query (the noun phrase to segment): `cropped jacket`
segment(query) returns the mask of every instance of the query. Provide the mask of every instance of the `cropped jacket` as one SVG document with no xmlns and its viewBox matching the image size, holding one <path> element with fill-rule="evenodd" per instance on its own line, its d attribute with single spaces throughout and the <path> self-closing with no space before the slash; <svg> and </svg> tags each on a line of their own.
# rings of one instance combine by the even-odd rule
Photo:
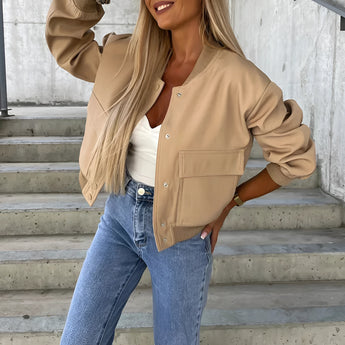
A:
<svg viewBox="0 0 345 345">
<path fill-rule="evenodd" d="M 173 87 L 170 103 L 160 130 L 157 151 L 155 181 L 155 192 L 153 204 L 153 228 L 157 247 L 160 252 L 178 242 L 194 237 L 204 226 L 217 218 L 233 196 L 240 177 L 244 172 L 251 150 L 254 137 L 262 148 L 269 175 L 279 185 L 286 185 L 295 178 L 308 178 L 316 168 L 315 147 L 309 128 L 302 123 L 303 112 L 294 99 L 283 100 L 282 90 L 262 71 L 250 61 L 227 49 L 204 47 L 191 73 L 182 85 Z M 53 0 L 47 17 L 46 38 L 49 48 L 59 65 L 76 77 L 94 83 L 92 93 L 88 104 L 85 131 L 79 157 L 81 190 L 86 200 L 92 206 L 105 181 L 93 179 L 94 160 L 91 154 L 109 114 L 105 112 L 116 100 L 129 82 L 133 69 L 132 61 L 127 61 L 124 68 L 120 69 L 131 35 L 111 33 L 105 36 L 101 46 L 96 41 L 91 28 L 99 22 L 104 13 L 103 7 L 94 0 Z M 151 87 L 151 94 L 141 115 L 145 115 L 155 102 L 164 87 L 164 81 L 158 77 Z"/>
</svg>

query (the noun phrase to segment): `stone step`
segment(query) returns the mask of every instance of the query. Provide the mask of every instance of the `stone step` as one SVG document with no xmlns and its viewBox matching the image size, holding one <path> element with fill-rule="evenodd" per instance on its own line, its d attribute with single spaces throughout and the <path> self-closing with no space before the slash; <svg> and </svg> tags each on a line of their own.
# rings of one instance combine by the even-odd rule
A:
<svg viewBox="0 0 345 345">
<path fill-rule="evenodd" d="M 255 139 L 253 142 L 253 145 L 250 156 L 251 159 L 263 159 L 263 152 L 260 146 Z"/>
<path fill-rule="evenodd" d="M 268 163 L 266 160 L 258 158 L 259 159 L 249 159 L 246 166 L 245 172 L 238 183 L 242 183 L 247 180 L 258 174 L 262 170 L 265 168 Z M 317 188 L 319 185 L 319 173 L 317 169 L 312 173 L 314 174 L 307 179 L 301 180 L 303 179 L 296 179 L 292 181 L 289 185 L 282 188 L 294 188 L 292 189 L 301 188 Z M 253 149 L 252 154 L 255 153 L 255 149 Z"/>
<path fill-rule="evenodd" d="M 12 109 L 10 113 L 16 115 L 12 117 L 0 119 L 0 137 L 31 136 L 83 136 L 86 117 L 86 107 L 52 107 L 16 107 Z"/>
<path fill-rule="evenodd" d="M 103 212 L 105 201 L 108 195 L 104 193 L 100 194 L 93 207 L 89 207 L 87 203 L 81 194 L 50 193 L 40 194 L 16 194 L 0 194 L 0 235 L 12 235 L 14 230 L 17 235 L 40 234 L 65 234 L 92 233 L 96 231 L 99 220 Z M 341 202 L 318 189 L 280 189 L 262 197 L 249 201 L 241 207 L 236 207 L 230 212 L 223 225 L 223 230 L 280 229 L 325 228 L 339 227 L 342 223 L 344 210 Z"/>
<path fill-rule="evenodd" d="M 345 280 L 345 267 L 343 263 L 345 255 L 345 228 L 329 229 L 269 230 L 225 231 L 220 233 L 217 245 L 214 252 L 213 270 L 211 284 L 225 284 L 257 282 L 271 282 L 305 280 Z M 10 236 L 0 237 L 0 290 L 48 289 L 69 288 L 74 288 L 78 276 L 87 251 L 94 235 L 64 235 L 32 236 Z M 151 285 L 150 276 L 147 269 L 139 285 L 144 288 Z"/>
<path fill-rule="evenodd" d="M 82 137 L 4 137 L 0 139 L 0 161 L 3 162 L 75 162 L 78 160 Z"/>
<path fill-rule="evenodd" d="M 58 162 L 54 163 L 2 163 L 0 166 L 0 193 L 80 193 L 79 178 L 79 164 L 76 162 Z"/>
<path fill-rule="evenodd" d="M 82 141 L 82 137 L 75 137 L 71 136 L 63 137 L 56 136 L 44 137 L 33 137 L 24 136 L 20 137 L 0 137 L 0 162 L 77 162 L 78 160 L 80 148 Z M 258 159 L 262 159 L 262 154 L 260 154 L 261 148 L 256 144 L 255 144 L 252 151 L 251 158 Z"/>
<path fill-rule="evenodd" d="M 86 117 L 87 107 L 65 107 L 53 106 L 43 107 L 14 107 L 11 113 L 16 115 L 13 117 L 0 119 L 0 137 L 11 137 L 34 136 L 42 137 L 47 136 L 83 136 Z M 262 151 L 258 144 L 254 140 L 254 144 L 252 152 L 251 158 L 262 158 Z"/>
<path fill-rule="evenodd" d="M 201 344 L 212 345 L 234 344 L 239 345 L 269 345 L 304 344 L 323 345 L 327 344 L 342 345 L 345 340 L 345 313 L 344 282 L 297 282 L 293 283 L 253 284 L 242 284 L 227 286 L 210 286 L 207 304 L 202 317 L 201 328 Z M 58 345 L 64 325 L 72 296 L 72 290 L 38 290 L 36 291 L 4 291 L 0 293 L 0 344 L 21 345 L 25 344 L 46 345 Z M 115 332 L 114 345 L 153 345 L 152 289 L 136 289 L 130 297 L 121 316 Z"/>
<path fill-rule="evenodd" d="M 229 230 L 234 229 L 239 230 L 254 229 L 292 229 L 315 228 L 327 228 L 338 227 L 343 224 L 345 211 L 343 203 L 335 198 L 327 194 L 320 189 L 289 189 L 279 189 L 261 197 L 248 201 L 241 207 L 236 207 L 230 212 L 222 227 Z"/>
<path fill-rule="evenodd" d="M 78 177 L 79 171 L 79 164 L 75 162 L 56 162 L 54 163 L 2 163 L 0 166 L 0 193 L 76 193 L 80 192 L 79 181 Z M 260 172 L 266 166 L 267 162 L 263 160 L 255 159 L 257 160 L 249 160 L 245 172 L 240 181 L 240 183 L 247 180 Z M 297 179 L 287 186 L 287 188 L 316 188 L 318 185 L 318 175 L 317 170 L 311 177 L 306 180 L 301 180 Z"/>
</svg>

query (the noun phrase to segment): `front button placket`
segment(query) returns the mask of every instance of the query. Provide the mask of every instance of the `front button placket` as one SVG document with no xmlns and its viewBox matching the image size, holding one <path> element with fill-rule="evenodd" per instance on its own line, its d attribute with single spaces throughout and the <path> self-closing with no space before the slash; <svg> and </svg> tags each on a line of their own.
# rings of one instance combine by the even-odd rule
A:
<svg viewBox="0 0 345 345">
<path fill-rule="evenodd" d="M 165 234 L 167 225 L 165 221 L 161 222 L 158 217 L 165 216 L 160 214 L 160 206 L 156 204 L 158 199 L 162 200 L 162 197 L 157 195 L 163 192 L 161 185 L 166 191 L 169 185 L 167 181 L 162 180 L 160 176 L 160 171 L 159 167 L 160 163 L 160 151 L 162 150 L 161 146 L 164 145 L 160 138 L 164 138 L 169 141 L 172 138 L 171 133 L 165 131 L 170 129 L 166 128 L 170 115 L 170 110 L 174 103 L 174 99 L 173 98 L 182 96 L 182 93 L 179 88 L 172 87 L 173 96 L 171 100 L 164 120 L 161 127 L 159 136 L 158 140 L 156 160 L 155 181 L 155 193 L 157 196 L 153 198 L 153 219 L 155 236 L 159 237 L 161 242 L 167 243 L 168 239 Z M 166 84 L 161 80 L 156 81 L 161 89 Z"/>
</svg>

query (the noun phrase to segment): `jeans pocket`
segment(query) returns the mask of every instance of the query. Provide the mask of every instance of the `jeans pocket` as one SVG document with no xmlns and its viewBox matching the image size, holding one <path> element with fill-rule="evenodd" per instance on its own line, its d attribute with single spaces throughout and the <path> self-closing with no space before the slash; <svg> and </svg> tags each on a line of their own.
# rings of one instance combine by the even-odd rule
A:
<svg viewBox="0 0 345 345">
<path fill-rule="evenodd" d="M 211 235 L 212 231 L 204 240 L 205 252 L 209 260 L 210 262 L 212 258 L 211 245 Z"/>
</svg>

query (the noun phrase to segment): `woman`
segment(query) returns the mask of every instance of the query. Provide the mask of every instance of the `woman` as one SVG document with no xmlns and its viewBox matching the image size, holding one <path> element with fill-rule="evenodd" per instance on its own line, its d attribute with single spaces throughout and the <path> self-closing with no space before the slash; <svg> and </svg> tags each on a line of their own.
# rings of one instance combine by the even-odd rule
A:
<svg viewBox="0 0 345 345">
<path fill-rule="evenodd" d="M 80 154 L 80 182 L 84 198 L 92 205 L 103 185 L 110 194 L 97 231 L 89 249 L 77 282 L 60 344 L 93 344 L 110 345 L 114 338 L 114 331 L 125 304 L 147 266 L 151 274 L 153 299 L 154 337 L 156 345 L 198 345 L 201 316 L 206 302 L 212 267 L 213 253 L 222 224 L 232 208 L 274 190 L 296 178 L 307 178 L 315 170 L 315 149 L 308 126 L 302 125 L 302 111 L 294 100 L 283 101 L 281 89 L 244 56 L 229 24 L 227 0 L 177 0 L 171 1 L 141 0 L 138 20 L 133 34 L 119 35 L 112 33 L 104 37 L 102 47 L 96 43 L 91 27 L 98 23 L 104 13 L 102 5 L 94 0 L 53 0 L 47 19 L 46 36 L 48 45 L 59 65 L 77 77 L 95 83 L 89 103 L 85 133 Z M 236 188 L 250 154 L 254 137 L 259 142 L 269 163 L 261 173 Z"/>
</svg>

